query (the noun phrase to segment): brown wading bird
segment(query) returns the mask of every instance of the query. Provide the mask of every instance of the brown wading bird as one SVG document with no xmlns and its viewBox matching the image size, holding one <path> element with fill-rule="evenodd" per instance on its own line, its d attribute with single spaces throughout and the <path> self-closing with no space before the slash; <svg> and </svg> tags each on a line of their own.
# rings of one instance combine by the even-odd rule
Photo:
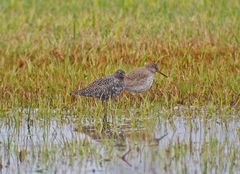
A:
<svg viewBox="0 0 240 174">
<path fill-rule="evenodd" d="M 154 78 L 156 72 L 157 72 L 166 77 L 167 77 L 166 75 L 159 71 L 157 64 L 151 63 L 149 64 L 148 64 L 144 67 L 140 67 L 133 70 L 133 71 L 126 75 L 127 78 L 124 79 L 125 83 L 125 90 L 130 92 L 139 93 L 143 92 L 149 89 L 152 85 Z"/>
<path fill-rule="evenodd" d="M 75 90 L 70 94 L 74 96 L 78 95 L 82 96 L 91 97 L 97 98 L 103 101 L 107 100 L 120 95 L 123 90 L 125 86 L 124 80 L 125 74 L 126 73 L 122 70 L 117 70 L 114 74 L 103 77 L 98 79 L 91 83 L 87 86 L 86 87 L 79 90 Z"/>
</svg>

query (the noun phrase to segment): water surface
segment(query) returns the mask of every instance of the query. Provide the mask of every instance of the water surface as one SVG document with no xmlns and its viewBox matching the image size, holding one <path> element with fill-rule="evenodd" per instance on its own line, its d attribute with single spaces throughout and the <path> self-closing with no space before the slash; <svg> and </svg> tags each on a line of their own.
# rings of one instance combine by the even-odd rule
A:
<svg viewBox="0 0 240 174">
<path fill-rule="evenodd" d="M 0 119 L 0 173 L 110 173 L 118 174 L 123 173 L 148 173 L 152 174 L 157 173 L 232 173 L 237 174 L 240 170 L 240 120 L 236 115 L 228 116 L 226 120 L 216 115 L 206 119 L 206 116 L 191 114 L 187 116 L 182 112 L 166 117 L 159 113 L 154 115 L 136 118 L 129 116 L 118 116 L 108 115 L 102 118 L 106 119 L 96 119 L 88 117 L 80 118 L 76 115 L 43 116 L 39 116 L 38 111 L 25 109 L 20 115 L 19 112 L 8 112 L 6 117 Z"/>
</svg>

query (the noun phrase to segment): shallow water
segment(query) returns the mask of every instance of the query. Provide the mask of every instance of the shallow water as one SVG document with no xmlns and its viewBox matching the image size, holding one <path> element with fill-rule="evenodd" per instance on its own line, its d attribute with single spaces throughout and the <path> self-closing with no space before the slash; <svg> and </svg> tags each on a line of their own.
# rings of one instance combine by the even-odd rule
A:
<svg viewBox="0 0 240 174">
<path fill-rule="evenodd" d="M 76 116 L 71 116 L 67 115 L 50 117 L 46 116 L 39 116 L 37 110 L 26 112 L 26 109 L 21 116 L 17 114 L 10 112 L 0 122 L 0 169 L 1 173 L 107 173 L 153 173 L 237 173 L 240 171 L 240 121 L 237 116 L 227 117 L 232 119 L 225 120 L 217 116 L 206 119 L 201 115 L 197 116 L 192 115 L 188 116 L 181 114 L 178 116 L 174 115 L 168 118 L 161 116 L 161 113 L 155 115 L 137 119 L 121 116 L 112 118 L 108 116 L 103 120 L 98 120 L 87 118 L 81 120 Z"/>
</svg>

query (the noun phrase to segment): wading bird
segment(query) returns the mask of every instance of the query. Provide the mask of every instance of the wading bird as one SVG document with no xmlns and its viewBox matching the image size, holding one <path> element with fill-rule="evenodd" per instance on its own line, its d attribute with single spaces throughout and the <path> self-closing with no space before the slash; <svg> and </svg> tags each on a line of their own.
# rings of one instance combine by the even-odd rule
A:
<svg viewBox="0 0 240 174">
<path fill-rule="evenodd" d="M 133 70 L 133 71 L 126 75 L 126 78 L 124 79 L 125 83 L 125 90 L 131 92 L 140 93 L 145 91 L 149 89 L 152 85 L 154 78 L 156 72 L 159 73 L 164 76 L 167 77 L 166 75 L 159 71 L 157 64 L 151 63 L 149 64 L 148 64 L 144 67 L 140 67 Z"/>
<path fill-rule="evenodd" d="M 74 96 L 78 95 L 83 96 L 97 98 L 103 101 L 107 100 L 120 95 L 123 90 L 125 86 L 124 80 L 125 76 L 125 72 L 124 71 L 120 69 L 121 70 L 117 70 L 114 74 L 103 77 L 98 79 L 94 81 L 84 88 L 80 89 L 81 90 L 76 90 L 71 93 Z"/>
</svg>

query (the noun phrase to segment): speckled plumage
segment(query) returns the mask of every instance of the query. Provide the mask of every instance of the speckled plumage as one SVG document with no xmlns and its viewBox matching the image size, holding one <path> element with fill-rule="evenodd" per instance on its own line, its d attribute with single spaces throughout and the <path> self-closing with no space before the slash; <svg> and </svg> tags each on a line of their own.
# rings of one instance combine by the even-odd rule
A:
<svg viewBox="0 0 240 174">
<path fill-rule="evenodd" d="M 103 77 L 98 79 L 91 83 L 86 87 L 79 90 L 74 91 L 72 94 L 73 95 L 78 95 L 82 96 L 98 98 L 98 99 L 105 100 L 118 96 L 123 90 L 125 86 L 124 81 L 125 72 L 121 70 L 119 70 L 114 73 L 114 74 Z"/>
<path fill-rule="evenodd" d="M 144 67 L 137 68 L 133 70 L 133 71 L 126 75 L 125 82 L 125 90 L 130 92 L 134 92 L 138 93 L 143 92 L 149 89 L 152 85 L 154 78 L 156 72 L 158 72 L 165 76 L 164 74 L 159 71 L 157 65 L 155 64 L 149 64 Z"/>
</svg>

